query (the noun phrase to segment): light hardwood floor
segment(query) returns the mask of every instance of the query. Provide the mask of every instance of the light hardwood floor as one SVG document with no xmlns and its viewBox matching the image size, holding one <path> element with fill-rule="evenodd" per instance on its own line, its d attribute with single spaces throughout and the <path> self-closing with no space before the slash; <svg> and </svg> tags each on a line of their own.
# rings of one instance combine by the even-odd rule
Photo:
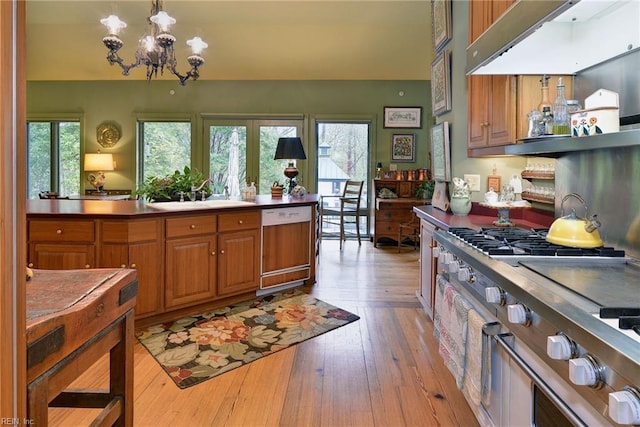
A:
<svg viewBox="0 0 640 427">
<path fill-rule="evenodd" d="M 419 275 L 418 252 L 409 251 L 398 254 L 394 246 L 375 249 L 367 240 L 359 248 L 356 241 L 347 241 L 342 252 L 338 249 L 338 241 L 323 240 L 316 285 L 308 290 L 318 298 L 358 314 L 360 320 L 184 390 L 179 389 L 143 347 L 135 343 L 135 399 L 134 408 L 135 426 L 312 426 L 329 427 L 350 426 L 475 426 L 477 422 L 438 354 L 431 323 L 415 297 Z M 50 426 L 73 426 L 88 425 L 96 410 L 50 409 Z M 106 359 L 101 359 L 72 386 L 94 388 L 106 385 L 108 369 Z"/>
</svg>

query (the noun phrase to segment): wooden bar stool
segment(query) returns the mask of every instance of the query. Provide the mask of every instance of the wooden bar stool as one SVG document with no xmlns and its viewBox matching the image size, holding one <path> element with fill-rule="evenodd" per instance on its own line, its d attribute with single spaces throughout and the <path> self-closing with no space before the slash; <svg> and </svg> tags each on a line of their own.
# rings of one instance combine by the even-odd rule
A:
<svg viewBox="0 0 640 427">
<path fill-rule="evenodd" d="M 412 218 L 409 222 L 401 223 L 398 228 L 398 236 L 397 240 L 398 244 L 397 249 L 400 254 L 402 247 L 413 246 L 413 250 L 417 250 L 419 244 L 420 234 L 420 221 L 413 212 Z M 405 244 L 404 241 L 406 239 L 411 239 L 412 245 Z"/>
</svg>

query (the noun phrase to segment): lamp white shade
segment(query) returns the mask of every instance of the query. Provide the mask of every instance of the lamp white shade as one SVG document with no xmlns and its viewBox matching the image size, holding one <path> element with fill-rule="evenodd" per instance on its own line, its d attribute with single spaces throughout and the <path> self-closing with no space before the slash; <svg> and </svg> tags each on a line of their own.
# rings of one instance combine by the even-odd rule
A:
<svg viewBox="0 0 640 427">
<path fill-rule="evenodd" d="M 84 171 L 113 171 L 114 167 L 113 163 L 114 163 L 112 154 L 94 153 L 87 153 L 84 157 Z"/>
</svg>

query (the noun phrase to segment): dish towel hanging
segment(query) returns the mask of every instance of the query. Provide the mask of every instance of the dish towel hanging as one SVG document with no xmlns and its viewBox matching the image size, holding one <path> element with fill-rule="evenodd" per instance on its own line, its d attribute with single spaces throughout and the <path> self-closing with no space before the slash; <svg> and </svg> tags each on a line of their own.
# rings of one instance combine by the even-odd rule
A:
<svg viewBox="0 0 640 427">
<path fill-rule="evenodd" d="M 483 326 L 486 322 L 479 314 L 476 310 L 472 309 L 468 313 L 468 329 L 466 359 L 466 371 L 463 391 L 466 392 L 469 398 L 474 405 L 479 406 L 481 401 L 481 380 L 482 358 L 478 356 L 482 354 L 482 344 L 483 340 L 482 333 Z"/>
<path fill-rule="evenodd" d="M 456 380 L 457 387 L 462 390 L 465 373 L 465 368 L 468 314 L 471 306 L 457 290 L 440 275 L 437 280 L 438 289 L 436 293 L 436 313 L 434 321 L 434 334 L 439 340 L 439 353 Z"/>
</svg>

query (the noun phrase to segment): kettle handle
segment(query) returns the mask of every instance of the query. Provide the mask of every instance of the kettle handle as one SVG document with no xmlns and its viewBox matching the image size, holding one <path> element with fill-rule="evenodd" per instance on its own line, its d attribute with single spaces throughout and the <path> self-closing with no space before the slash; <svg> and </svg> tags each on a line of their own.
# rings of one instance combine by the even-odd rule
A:
<svg viewBox="0 0 640 427">
<path fill-rule="evenodd" d="M 562 198 L 561 205 L 561 216 L 564 216 L 564 205 L 565 201 L 569 199 L 570 197 L 574 197 L 579 200 L 582 205 L 584 206 L 585 210 L 585 217 L 587 217 L 588 213 L 588 209 L 585 201 L 581 196 L 576 193 L 570 193 L 566 195 Z"/>
</svg>

